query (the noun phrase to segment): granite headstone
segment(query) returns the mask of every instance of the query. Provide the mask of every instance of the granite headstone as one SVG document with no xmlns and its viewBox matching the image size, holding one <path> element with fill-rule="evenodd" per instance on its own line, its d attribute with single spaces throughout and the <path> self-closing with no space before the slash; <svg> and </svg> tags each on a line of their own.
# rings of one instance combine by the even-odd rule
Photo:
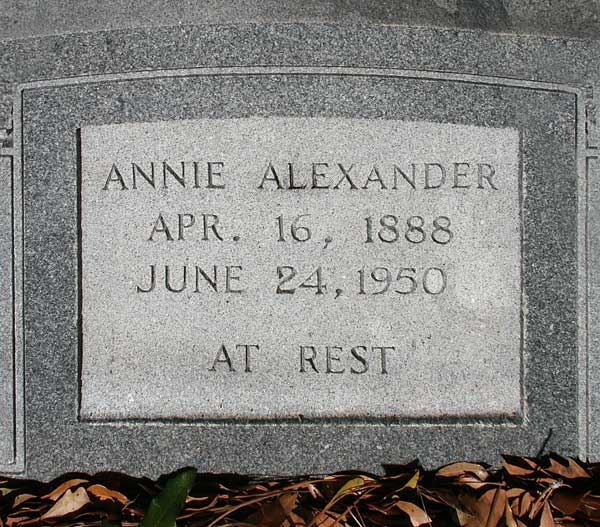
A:
<svg viewBox="0 0 600 527">
<path fill-rule="evenodd" d="M 534 455 L 541 447 L 597 460 L 600 435 L 599 286 L 596 100 L 600 83 L 600 45 L 580 38 L 509 34 L 524 22 L 493 1 L 479 20 L 460 2 L 434 2 L 428 11 L 409 10 L 404 25 L 389 25 L 392 10 L 380 21 L 317 12 L 325 4 L 311 1 L 302 12 L 289 6 L 279 21 L 216 9 L 204 22 L 149 28 L 94 27 L 90 18 L 81 17 L 88 33 L 66 33 L 53 9 L 56 27 L 22 40 L 9 32 L 0 45 L 0 63 L 8 78 L 0 103 L 0 117 L 7 122 L 0 144 L 0 471 L 45 479 L 67 471 L 121 470 L 152 476 L 191 464 L 203 471 L 266 474 L 316 473 L 402 462 L 417 457 L 429 466 L 463 458 L 497 462 L 501 452 Z M 453 29 L 413 27 L 436 19 Z"/>
</svg>

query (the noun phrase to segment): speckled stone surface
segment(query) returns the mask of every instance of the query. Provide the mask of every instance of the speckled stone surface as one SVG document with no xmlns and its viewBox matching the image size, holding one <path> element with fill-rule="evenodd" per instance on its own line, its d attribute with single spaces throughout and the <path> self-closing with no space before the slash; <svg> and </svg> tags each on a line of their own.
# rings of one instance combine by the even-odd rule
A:
<svg viewBox="0 0 600 527">
<path fill-rule="evenodd" d="M 600 425 L 598 421 L 600 402 L 600 362 L 598 358 L 600 347 L 600 333 L 598 329 L 598 321 L 600 321 L 600 282 L 596 277 L 597 271 L 600 267 L 600 229 L 597 228 L 598 218 L 600 218 L 600 170 L 597 154 L 588 160 L 589 172 L 589 217 L 592 225 L 588 232 L 589 261 L 590 277 L 587 290 L 588 294 L 589 318 L 590 322 L 589 331 L 589 352 L 588 363 L 589 367 L 588 376 L 589 382 L 588 386 L 589 400 L 589 433 L 590 455 L 593 459 L 600 459 L 597 445 L 600 445 Z"/>
<path fill-rule="evenodd" d="M 235 419 L 473 420 L 512 421 L 522 419 L 521 382 L 521 323 L 521 180 L 518 129 L 393 120 L 396 107 L 381 107 L 387 118 L 254 117 L 238 119 L 209 119 L 83 127 L 81 133 L 82 420 L 174 419 L 211 420 Z"/>
<path fill-rule="evenodd" d="M 0 314 L 0 366 L 0 420 L 2 433 L 0 435 L 0 464 L 9 466 L 14 460 L 15 455 L 14 448 L 14 416 L 13 343 L 13 300 L 12 243 L 12 183 L 12 158 L 0 156 L 0 186 L 3 190 L 0 194 L 0 229 L 3 233 L 0 237 L 0 292 Z"/>
<path fill-rule="evenodd" d="M 323 472 L 353 467 L 376 471 L 382 463 L 404 462 L 418 456 L 428 466 L 459 458 L 497 460 L 501 452 L 535 454 L 552 431 L 547 447 L 565 454 L 598 456 L 598 406 L 595 401 L 598 366 L 597 285 L 593 252 L 598 236 L 598 194 L 594 183 L 596 86 L 600 69 L 600 50 L 597 41 L 589 40 L 380 25 L 254 23 L 119 30 L 0 42 L 1 87 L 0 115 L 9 121 L 11 105 L 15 104 L 15 176 L 23 190 L 25 451 L 28 476 L 50 477 L 65 471 L 123 470 L 153 476 L 190 463 L 205 471 L 269 474 Z M 266 423 L 230 419 L 211 423 L 174 419 L 83 422 L 80 418 L 81 390 L 80 249 L 79 129 L 88 126 L 193 119 L 318 118 L 416 121 L 519 130 L 522 171 L 522 257 L 523 325 L 514 329 L 523 346 L 522 418 L 509 423 L 475 418 L 378 421 L 330 417 L 322 422 L 291 420 Z M 49 83 L 42 81 L 99 74 L 115 75 Z M 42 80 L 23 86 L 22 98 L 11 91 L 19 84 Z M 480 392 L 481 398 L 494 398 L 493 391 Z M 159 72 L 183 68 L 201 68 L 193 71 Z M 475 390 L 474 383 L 465 382 L 463 390 Z"/>
<path fill-rule="evenodd" d="M 597 0 L 381 0 L 374 1 L 356 0 L 224 0 L 205 0 L 201 2 L 171 2 L 167 0 L 109 0 L 100 2 L 93 0 L 80 0 L 74 5 L 58 0 L 1 0 L 0 5 L 0 39 L 17 39 L 75 32 L 145 27 L 188 25 L 215 23 L 275 22 L 304 23 L 369 24 L 464 28 L 489 31 L 597 38 L 600 27 L 600 5 Z"/>
</svg>

